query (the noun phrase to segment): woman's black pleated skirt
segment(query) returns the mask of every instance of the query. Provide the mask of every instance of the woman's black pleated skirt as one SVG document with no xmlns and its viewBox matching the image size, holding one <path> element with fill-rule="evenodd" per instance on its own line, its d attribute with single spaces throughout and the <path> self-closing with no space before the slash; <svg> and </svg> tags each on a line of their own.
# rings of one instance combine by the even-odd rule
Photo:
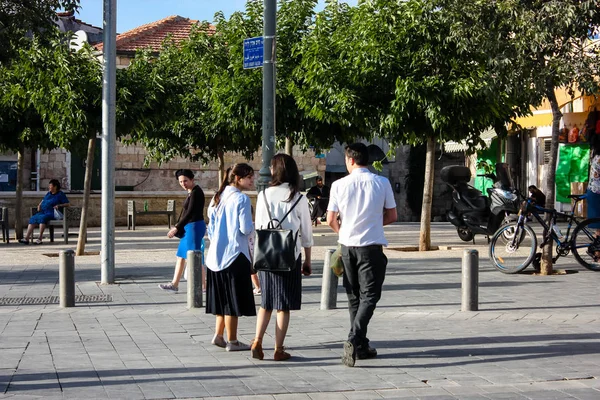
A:
<svg viewBox="0 0 600 400">
<path fill-rule="evenodd" d="M 221 271 L 215 272 L 207 268 L 206 297 L 206 313 L 216 315 L 241 316 L 256 316 L 256 309 L 251 280 L 251 266 L 250 262 L 243 254 L 239 254 L 229 267 Z"/>
<path fill-rule="evenodd" d="M 297 260 L 295 269 L 291 271 L 281 272 L 277 272 L 259 271 L 259 277 L 262 294 L 261 307 L 267 310 L 280 310 L 284 311 L 295 310 L 300 310 L 301 306 L 302 292 L 302 279 L 301 271 L 302 265 L 301 256 Z"/>
</svg>

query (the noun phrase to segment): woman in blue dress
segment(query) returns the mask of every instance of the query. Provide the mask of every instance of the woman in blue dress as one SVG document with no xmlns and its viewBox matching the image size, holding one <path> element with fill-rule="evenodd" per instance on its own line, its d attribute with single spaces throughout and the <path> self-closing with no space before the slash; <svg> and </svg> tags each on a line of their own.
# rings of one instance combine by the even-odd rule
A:
<svg viewBox="0 0 600 400">
<path fill-rule="evenodd" d="M 189 250 L 201 251 L 202 241 L 206 231 L 206 227 L 203 214 L 205 201 L 204 194 L 201 188 L 194 183 L 194 175 L 192 171 L 188 169 L 181 169 L 176 171 L 176 177 L 181 187 L 188 192 L 188 196 L 184 202 L 182 212 L 179 219 L 174 228 L 167 233 L 168 238 L 179 237 L 180 241 L 176 255 L 177 259 L 173 279 L 170 283 L 163 284 L 159 284 L 160 288 L 168 292 L 177 293 L 180 281 L 185 269 L 187 254 Z"/>
<path fill-rule="evenodd" d="M 49 192 L 44 197 L 37 207 L 38 212 L 30 218 L 26 236 L 19 241 L 24 244 L 29 244 L 32 239 L 33 241 L 33 231 L 39 224 L 39 238 L 34 241 L 35 244 L 42 244 L 43 233 L 49 220 L 55 219 L 54 211 L 69 206 L 69 201 L 66 196 L 61 190 L 60 182 L 55 179 L 51 179 L 48 186 Z"/>
</svg>

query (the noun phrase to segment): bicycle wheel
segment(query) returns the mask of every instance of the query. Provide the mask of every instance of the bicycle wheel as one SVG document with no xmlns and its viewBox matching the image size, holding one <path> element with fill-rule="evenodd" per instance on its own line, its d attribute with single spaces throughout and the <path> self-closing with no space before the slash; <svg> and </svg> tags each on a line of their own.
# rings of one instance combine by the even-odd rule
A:
<svg viewBox="0 0 600 400">
<path fill-rule="evenodd" d="M 600 237 L 595 236 L 597 228 L 593 225 L 600 227 L 600 218 L 591 218 L 593 219 L 588 219 L 577 225 L 573 233 L 573 237 L 571 247 L 574 255 L 578 262 L 584 267 L 593 271 L 600 271 Z"/>
<path fill-rule="evenodd" d="M 502 226 L 494 235 L 490 244 L 490 259 L 495 268 L 504 273 L 509 274 L 515 274 L 525 269 L 534 259 L 537 246 L 537 239 L 535 234 L 529 226 L 525 225 L 520 227 L 515 223 Z M 510 236 L 511 240 L 507 240 Z"/>
</svg>

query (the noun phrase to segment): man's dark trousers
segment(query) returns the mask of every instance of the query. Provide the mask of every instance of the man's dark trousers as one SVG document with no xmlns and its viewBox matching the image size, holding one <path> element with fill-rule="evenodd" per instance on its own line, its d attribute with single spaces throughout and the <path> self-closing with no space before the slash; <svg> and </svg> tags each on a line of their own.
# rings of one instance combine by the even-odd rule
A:
<svg viewBox="0 0 600 400">
<path fill-rule="evenodd" d="M 367 338 L 367 328 L 381 295 L 388 260 L 384 254 L 382 245 L 376 245 L 361 247 L 349 247 L 342 245 L 342 258 L 344 266 L 343 284 L 347 292 L 350 317 L 350 329 L 348 340 L 358 347 L 367 348 L 369 340 Z"/>
</svg>

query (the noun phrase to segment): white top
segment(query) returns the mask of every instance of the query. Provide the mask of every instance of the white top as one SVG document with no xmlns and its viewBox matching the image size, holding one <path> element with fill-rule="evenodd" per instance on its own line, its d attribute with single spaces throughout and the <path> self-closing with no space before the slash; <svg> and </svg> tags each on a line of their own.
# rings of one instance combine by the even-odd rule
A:
<svg viewBox="0 0 600 400">
<path fill-rule="evenodd" d="M 383 224 L 383 215 L 384 209 L 391 209 L 396 207 L 395 201 L 390 182 L 387 178 L 373 174 L 366 168 L 357 168 L 349 175 L 334 182 L 331 187 L 330 198 L 327 211 L 339 212 L 341 219 L 341 226 L 339 232 L 339 243 L 347 246 L 360 247 L 372 245 L 380 245 L 387 246 L 388 243 L 384 235 Z"/>
<path fill-rule="evenodd" d="M 214 197 L 210 203 L 207 212 L 209 220 L 207 231 L 210 243 L 205 262 L 207 267 L 214 271 L 221 271 L 230 266 L 240 253 L 245 255 L 251 261 L 249 250 L 249 237 L 254 231 L 252 220 L 251 203 L 249 197 L 232 186 L 227 186 L 221 195 L 221 199 L 218 205 L 214 207 Z"/>
<path fill-rule="evenodd" d="M 302 246 L 306 248 L 313 246 L 312 223 L 309 210 L 308 201 L 303 195 L 297 205 L 281 224 L 282 229 L 290 229 L 295 232 L 300 230 L 300 239 L 296 244 L 296 260 L 300 255 Z M 290 194 L 289 184 L 283 182 L 283 184 L 265 189 L 268 204 L 273 218 L 279 220 L 287 213 L 301 194 L 297 193 L 295 197 L 289 202 L 286 201 Z M 263 193 L 258 193 L 257 200 L 255 218 L 256 229 L 267 228 L 270 218 L 266 207 Z"/>
<path fill-rule="evenodd" d="M 600 194 L 600 155 L 595 155 L 591 161 L 589 181 L 588 187 L 593 193 Z"/>
</svg>

